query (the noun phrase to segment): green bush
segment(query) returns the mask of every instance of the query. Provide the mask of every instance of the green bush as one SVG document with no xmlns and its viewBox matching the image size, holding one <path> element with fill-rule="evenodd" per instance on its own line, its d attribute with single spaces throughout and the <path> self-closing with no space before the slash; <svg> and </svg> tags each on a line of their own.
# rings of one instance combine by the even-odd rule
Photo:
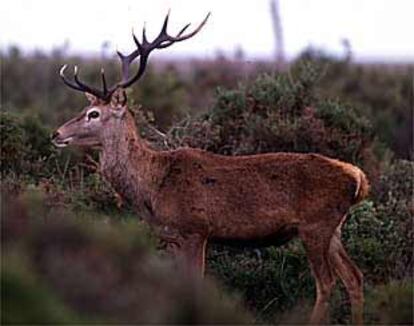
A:
<svg viewBox="0 0 414 326">
<path fill-rule="evenodd" d="M 25 153 L 26 149 L 24 145 L 24 131 L 22 127 L 18 125 L 14 116 L 7 114 L 2 113 L 0 123 L 1 151 L 0 160 L 1 158 L 1 172 L 2 176 L 14 169 L 16 173 L 20 173 L 23 168 L 21 162 L 24 162 Z"/>
<path fill-rule="evenodd" d="M 294 307 L 300 299 L 312 299 L 314 294 L 314 285 L 304 249 L 300 241 L 296 240 L 284 247 L 274 247 L 258 249 L 235 248 L 216 245 L 210 246 L 208 252 L 208 262 L 209 272 L 221 282 L 227 291 L 241 295 L 248 309 L 254 313 L 257 322 L 268 322 L 279 317 L 281 313 Z"/>
<path fill-rule="evenodd" d="M 393 278 L 399 280 L 412 276 L 412 272 L 414 268 L 413 247 L 414 249 L 414 166 L 414 162 L 403 160 L 397 160 L 385 170 L 381 177 L 379 187 L 377 202 L 378 215 L 384 222 L 386 230 L 384 233 L 383 241 L 390 250 L 386 255 L 389 260 L 386 266 L 391 271 Z"/>
</svg>

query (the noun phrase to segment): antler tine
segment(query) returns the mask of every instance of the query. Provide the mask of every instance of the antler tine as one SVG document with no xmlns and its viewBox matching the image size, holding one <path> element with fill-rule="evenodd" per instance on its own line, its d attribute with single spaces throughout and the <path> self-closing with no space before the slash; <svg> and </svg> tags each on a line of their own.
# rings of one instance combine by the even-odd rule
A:
<svg viewBox="0 0 414 326">
<path fill-rule="evenodd" d="M 144 23 L 144 26 L 142 32 L 142 45 L 146 45 L 149 44 L 149 43 L 146 36 L 146 23 Z M 132 35 L 134 36 L 134 40 L 138 47 L 139 42 L 135 36 L 136 35 Z"/>
<path fill-rule="evenodd" d="M 161 32 L 159 33 L 167 33 L 167 29 L 169 18 L 169 17 L 171 10 L 169 9 L 163 23 L 163 25 L 161 29 Z"/>
<path fill-rule="evenodd" d="M 82 88 L 84 92 L 87 92 L 96 96 L 99 98 L 104 99 L 106 99 L 106 94 L 103 92 L 93 87 L 87 85 L 80 80 L 78 76 L 78 68 L 76 65 L 74 68 L 74 79 L 76 83 L 77 84 Z"/>
<path fill-rule="evenodd" d="M 135 34 L 133 31 L 132 35 L 134 42 L 136 45 L 139 52 L 141 51 L 142 46 Z M 143 34 L 145 34 L 144 32 L 143 30 Z M 145 30 L 145 25 L 144 28 Z"/>
<path fill-rule="evenodd" d="M 177 42 L 185 40 L 192 37 L 200 31 L 207 21 L 211 13 L 209 12 L 204 19 L 196 29 L 190 33 L 185 35 L 179 36 L 174 37 L 169 35 L 166 31 L 166 29 L 168 21 L 168 14 L 164 22 L 163 28 L 156 39 L 155 39 L 153 43 L 161 43 L 167 41 L 173 42 Z M 190 25 L 191 24 L 186 24 L 185 29 Z"/>
<path fill-rule="evenodd" d="M 174 41 L 168 41 L 164 43 L 157 47 L 158 49 L 162 49 L 168 47 L 174 43 Z M 180 37 L 184 32 L 191 24 L 189 23 L 183 27 L 177 35 L 176 37 Z"/>
<path fill-rule="evenodd" d="M 117 51 L 117 53 L 121 61 L 121 67 L 122 77 L 122 81 L 126 81 L 128 79 L 129 75 L 129 66 L 134 59 L 140 55 L 139 49 L 137 49 L 128 55 L 124 55 L 119 51 Z"/>
<path fill-rule="evenodd" d="M 103 93 L 105 97 L 108 93 L 107 85 L 104 71 L 104 68 L 101 68 L 101 77 L 102 79 Z"/>
<path fill-rule="evenodd" d="M 61 68 L 59 72 L 59 74 L 64 83 L 71 88 L 72 88 L 79 91 L 83 91 L 83 89 L 77 85 L 68 80 L 64 74 L 65 69 L 66 71 L 67 65 L 68 64 L 64 64 Z"/>
</svg>

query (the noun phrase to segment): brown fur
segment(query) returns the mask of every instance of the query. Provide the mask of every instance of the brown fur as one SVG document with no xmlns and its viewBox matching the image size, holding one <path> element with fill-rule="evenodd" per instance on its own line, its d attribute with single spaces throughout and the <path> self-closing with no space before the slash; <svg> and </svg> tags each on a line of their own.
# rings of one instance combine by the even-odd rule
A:
<svg viewBox="0 0 414 326">
<path fill-rule="evenodd" d="M 325 319 L 330 293 L 337 277 L 343 281 L 350 296 L 353 310 L 354 323 L 362 323 L 362 274 L 347 255 L 340 241 L 340 229 L 350 207 L 366 197 L 369 189 L 367 179 L 363 172 L 355 166 L 316 154 L 276 153 L 231 157 L 218 155 L 197 149 L 185 148 L 168 151 L 154 151 L 139 137 L 133 118 L 126 108 L 120 119 L 105 115 L 109 105 L 101 104 L 102 116 L 102 127 L 90 142 L 95 145 L 98 141 L 101 147 L 101 171 L 120 195 L 134 206 L 141 216 L 158 230 L 160 237 L 173 244 L 179 254 L 183 256 L 191 266 L 203 273 L 205 245 L 208 241 L 252 243 L 270 245 L 282 244 L 298 234 L 304 243 L 317 286 L 317 297 L 311 320 L 317 324 Z M 60 137 L 74 134 L 77 127 L 75 119 L 62 126 L 58 131 Z"/>
</svg>

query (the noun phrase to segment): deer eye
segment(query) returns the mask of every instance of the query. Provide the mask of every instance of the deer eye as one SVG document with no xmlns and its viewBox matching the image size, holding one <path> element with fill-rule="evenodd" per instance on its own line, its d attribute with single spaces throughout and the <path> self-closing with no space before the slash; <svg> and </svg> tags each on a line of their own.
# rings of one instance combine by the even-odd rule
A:
<svg viewBox="0 0 414 326">
<path fill-rule="evenodd" d="M 93 119 L 95 119 L 99 117 L 99 112 L 95 111 L 91 111 L 93 112 L 88 113 L 88 120 Z"/>
</svg>

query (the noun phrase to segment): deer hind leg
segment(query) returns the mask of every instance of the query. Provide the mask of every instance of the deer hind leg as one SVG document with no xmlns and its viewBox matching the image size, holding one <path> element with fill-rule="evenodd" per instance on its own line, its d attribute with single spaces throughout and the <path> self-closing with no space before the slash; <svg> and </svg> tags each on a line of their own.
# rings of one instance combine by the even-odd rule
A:
<svg viewBox="0 0 414 326">
<path fill-rule="evenodd" d="M 331 241 L 330 252 L 332 263 L 338 276 L 344 284 L 350 299 L 352 308 L 352 322 L 359 325 L 363 324 L 363 303 L 364 299 L 363 292 L 363 275 L 356 265 L 348 256 L 340 240 L 340 231 L 338 230 L 334 235 Z"/>
<path fill-rule="evenodd" d="M 329 250 L 330 240 L 332 236 L 332 231 L 319 229 L 308 232 L 300 232 L 300 236 L 303 241 L 312 272 L 316 281 L 316 301 L 311 315 L 310 322 L 312 324 L 319 324 L 325 322 L 328 316 L 329 304 L 329 298 L 336 281 L 336 275 L 331 264 L 329 257 Z"/>
</svg>

